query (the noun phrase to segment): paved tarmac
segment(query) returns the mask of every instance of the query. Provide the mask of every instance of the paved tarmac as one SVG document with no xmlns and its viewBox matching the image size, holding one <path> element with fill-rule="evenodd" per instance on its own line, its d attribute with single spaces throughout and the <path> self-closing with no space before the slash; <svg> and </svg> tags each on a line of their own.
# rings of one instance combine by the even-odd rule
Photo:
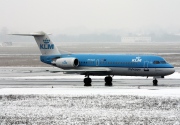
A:
<svg viewBox="0 0 180 125">
<path fill-rule="evenodd" d="M 50 73 L 49 71 L 53 70 L 57 70 L 56 68 L 48 67 L 41 67 L 37 68 L 33 67 L 22 67 L 24 68 L 18 67 L 4 67 L 6 68 L 1 67 L 0 70 L 0 88 L 51 88 L 51 87 L 55 88 L 62 87 L 83 87 L 84 83 L 83 82 L 84 76 L 78 75 L 71 75 L 59 73 Z M 113 86 L 118 86 L 124 88 L 153 87 L 152 84 L 152 78 L 138 77 L 123 77 L 115 76 L 113 79 Z M 173 87 L 180 87 L 180 79 L 176 78 L 172 79 L 173 78 L 166 78 L 165 76 L 165 79 L 159 79 L 158 82 L 160 88 Z M 104 87 L 104 78 L 102 75 L 101 77 L 91 76 L 92 80 L 92 86 L 95 87 Z M 180 73 L 180 68 L 176 68 L 176 73 Z"/>
<path fill-rule="evenodd" d="M 80 80 L 76 80 L 70 79 L 72 80 L 0 80 L 0 88 L 49 88 L 53 87 L 53 88 L 65 87 L 69 86 L 70 87 L 79 87 L 83 86 L 84 83 Z M 133 80 L 124 79 L 122 80 L 114 80 L 113 82 L 113 86 L 122 86 L 122 88 L 130 88 L 147 87 L 152 87 L 152 80 L 143 80 L 141 79 L 137 80 L 131 79 Z M 168 80 L 164 79 L 166 80 L 159 80 L 159 86 L 157 87 L 180 87 L 180 80 Z M 92 86 L 97 87 L 102 87 L 104 86 L 104 82 L 102 78 L 102 81 L 98 80 L 93 80 L 92 85 Z"/>
</svg>

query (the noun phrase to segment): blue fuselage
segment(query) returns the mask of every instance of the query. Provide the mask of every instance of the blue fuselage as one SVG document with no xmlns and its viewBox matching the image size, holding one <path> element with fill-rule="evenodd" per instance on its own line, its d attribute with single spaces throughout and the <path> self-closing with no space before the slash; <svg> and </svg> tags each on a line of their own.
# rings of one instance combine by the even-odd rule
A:
<svg viewBox="0 0 180 125">
<path fill-rule="evenodd" d="M 95 75 L 117 75 L 136 76 L 165 76 L 171 74 L 175 71 L 173 66 L 165 61 L 162 57 L 158 56 L 150 55 L 137 55 L 117 54 L 65 54 L 63 55 L 49 55 L 43 56 L 43 54 L 40 58 L 42 62 L 52 65 L 52 64 L 53 59 L 60 58 L 77 58 L 79 62 L 78 68 L 77 66 L 76 69 L 83 68 L 103 68 L 101 67 L 109 68 L 113 71 L 109 74 L 92 74 Z"/>
<path fill-rule="evenodd" d="M 41 61 L 47 64 L 51 64 L 52 60 L 55 58 L 77 58 L 79 61 L 79 67 L 83 66 L 84 67 L 120 67 L 143 68 L 174 68 L 171 64 L 167 63 L 163 58 L 159 56 L 149 55 L 132 55 L 120 54 L 122 55 L 114 54 L 115 55 L 109 54 L 72 54 L 66 55 L 66 54 L 64 55 L 53 55 L 47 56 L 49 55 L 43 56 L 43 55 L 40 57 Z"/>
</svg>

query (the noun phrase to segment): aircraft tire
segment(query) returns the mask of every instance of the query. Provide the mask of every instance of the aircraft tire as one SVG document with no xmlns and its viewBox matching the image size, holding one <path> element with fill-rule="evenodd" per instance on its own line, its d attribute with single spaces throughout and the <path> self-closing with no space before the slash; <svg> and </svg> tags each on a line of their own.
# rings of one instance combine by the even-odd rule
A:
<svg viewBox="0 0 180 125">
<path fill-rule="evenodd" d="M 92 82 L 91 78 L 84 78 L 84 86 L 92 86 L 91 83 Z"/>
<path fill-rule="evenodd" d="M 112 82 L 110 83 L 105 83 L 105 86 L 112 86 Z"/>
<path fill-rule="evenodd" d="M 112 77 L 108 76 L 106 77 L 105 78 L 105 86 L 112 86 Z"/>
<path fill-rule="evenodd" d="M 153 86 L 158 86 L 158 80 L 154 79 L 156 80 L 153 80 Z"/>
</svg>

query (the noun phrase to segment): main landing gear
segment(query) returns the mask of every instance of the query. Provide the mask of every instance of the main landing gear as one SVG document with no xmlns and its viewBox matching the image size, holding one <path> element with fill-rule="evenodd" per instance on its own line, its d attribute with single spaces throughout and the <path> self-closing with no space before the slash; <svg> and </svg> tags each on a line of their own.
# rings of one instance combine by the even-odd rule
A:
<svg viewBox="0 0 180 125">
<path fill-rule="evenodd" d="M 155 78 L 153 81 L 153 86 L 158 86 L 158 80 Z"/>
<path fill-rule="evenodd" d="M 110 76 L 106 76 L 108 77 L 105 77 L 104 81 L 105 79 L 105 86 L 112 86 L 112 77 Z"/>
<path fill-rule="evenodd" d="M 89 79 L 89 75 L 88 77 L 84 78 L 84 86 L 92 86 L 91 83 L 92 81 L 90 77 Z"/>
<path fill-rule="evenodd" d="M 105 77 L 104 81 L 105 79 L 105 86 L 112 86 L 112 77 L 110 76 L 106 76 L 108 77 Z M 88 75 L 85 79 L 84 77 L 84 86 L 92 86 L 91 83 L 92 82 L 91 77 L 90 79 Z"/>
</svg>

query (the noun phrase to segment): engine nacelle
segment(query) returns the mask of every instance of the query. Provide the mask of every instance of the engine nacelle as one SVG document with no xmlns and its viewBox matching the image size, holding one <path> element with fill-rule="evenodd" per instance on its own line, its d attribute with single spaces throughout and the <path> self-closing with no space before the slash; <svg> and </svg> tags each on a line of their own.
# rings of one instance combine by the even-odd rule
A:
<svg viewBox="0 0 180 125">
<path fill-rule="evenodd" d="M 53 63 L 58 67 L 63 68 L 74 68 L 78 66 L 79 64 L 79 63 L 78 59 L 74 58 L 58 58 L 60 59 L 55 59 L 57 60 Z"/>
</svg>

